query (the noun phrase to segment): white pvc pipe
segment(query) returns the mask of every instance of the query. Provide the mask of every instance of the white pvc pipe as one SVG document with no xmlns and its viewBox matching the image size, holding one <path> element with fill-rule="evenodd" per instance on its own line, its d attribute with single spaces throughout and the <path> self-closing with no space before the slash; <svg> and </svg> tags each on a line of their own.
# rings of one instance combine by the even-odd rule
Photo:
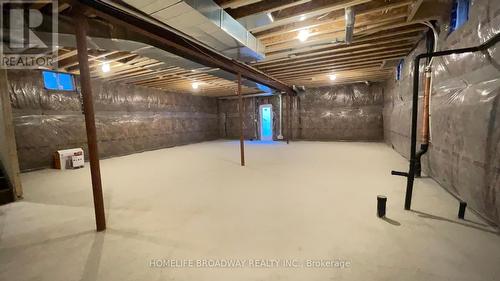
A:
<svg viewBox="0 0 500 281">
<path fill-rule="evenodd" d="M 279 133 L 277 137 L 279 139 L 283 139 L 282 130 L 282 121 L 283 117 L 282 110 L 282 95 L 280 92 L 279 97 L 279 115 L 280 117 L 279 122 Z"/>
</svg>

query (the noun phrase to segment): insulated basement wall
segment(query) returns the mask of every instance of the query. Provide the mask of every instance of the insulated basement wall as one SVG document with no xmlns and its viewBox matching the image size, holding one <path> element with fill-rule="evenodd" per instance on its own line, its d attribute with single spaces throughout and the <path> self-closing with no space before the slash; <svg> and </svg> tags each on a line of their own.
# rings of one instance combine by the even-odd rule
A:
<svg viewBox="0 0 500 281">
<path fill-rule="evenodd" d="M 383 85 L 376 83 L 356 83 L 354 84 L 338 85 L 326 87 L 314 88 L 306 88 L 306 92 L 300 92 L 294 100 L 292 106 L 292 115 L 293 121 L 292 126 L 294 139 L 317 140 L 376 141 L 383 140 L 383 122 L 382 118 L 383 104 Z"/>
<path fill-rule="evenodd" d="M 265 96 L 263 97 L 251 97 L 243 99 L 243 119 L 244 137 L 251 140 L 260 139 L 259 126 L 259 106 L 265 104 L 272 104 L 273 116 L 273 138 L 276 139 L 279 133 L 279 96 Z M 240 125 L 239 112 L 240 108 L 238 99 L 221 99 L 218 101 L 219 115 L 219 122 L 220 134 L 221 138 L 236 139 L 240 137 Z"/>
<path fill-rule="evenodd" d="M 95 105 L 97 133 L 100 157 L 109 157 L 197 142 L 217 139 L 219 136 L 217 120 L 217 103 L 215 98 L 201 97 L 183 93 L 170 93 L 143 87 L 92 80 L 92 86 Z M 13 111 L 18 153 L 21 170 L 26 170 L 53 166 L 53 154 L 56 150 L 79 147 L 84 148 L 87 157 L 85 124 L 78 92 L 49 91 L 44 88 L 41 71 L 9 71 L 10 95 Z"/>
<path fill-rule="evenodd" d="M 331 141 L 336 140 L 359 141 L 383 141 L 383 123 L 382 119 L 383 101 L 383 85 L 376 83 L 369 84 L 361 83 L 352 84 L 315 88 L 308 88 L 293 98 L 292 105 L 292 123 L 293 139 Z M 259 106 L 263 104 L 273 104 L 273 136 L 276 141 L 279 131 L 279 96 L 270 96 L 268 97 L 252 97 L 244 99 L 244 139 L 259 139 Z M 221 136 L 228 138 L 239 138 L 239 99 L 219 100 L 219 112 Z M 287 110 L 288 104 L 287 97 L 283 96 L 283 134 L 286 138 L 288 129 L 287 120 Z"/>
<path fill-rule="evenodd" d="M 464 200 L 473 208 L 494 222 L 500 224 L 500 56 L 500 44 L 486 52 L 470 54 L 454 55 L 435 59 L 433 67 L 433 83 L 431 103 L 431 143 L 429 152 L 423 157 L 423 172 L 430 176 L 451 192 Z M 415 51 L 405 59 L 404 76 L 401 81 L 392 80 L 388 84 L 385 97 L 384 118 L 385 140 L 397 151 L 408 158 L 410 142 L 410 127 L 413 60 L 416 54 L 425 52 L 425 42 L 421 42 Z M 479 45 L 500 31 L 500 1 L 484 1 L 471 1 L 470 19 L 464 26 L 448 35 L 447 29 L 441 32 L 439 46 L 441 50 Z M 419 133 L 421 118 L 421 103 L 419 109 Z"/>
</svg>

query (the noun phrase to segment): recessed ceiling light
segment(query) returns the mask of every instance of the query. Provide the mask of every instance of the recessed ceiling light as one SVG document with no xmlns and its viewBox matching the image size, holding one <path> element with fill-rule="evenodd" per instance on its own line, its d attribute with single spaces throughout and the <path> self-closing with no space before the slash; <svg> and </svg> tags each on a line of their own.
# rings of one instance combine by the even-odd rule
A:
<svg viewBox="0 0 500 281">
<path fill-rule="evenodd" d="M 300 30 L 298 34 L 298 37 L 297 38 L 302 42 L 306 41 L 310 35 L 310 34 L 309 30 L 305 29 L 304 30 Z"/>
<path fill-rule="evenodd" d="M 110 71 L 110 64 L 108 62 L 104 62 L 101 67 L 103 73 L 106 73 Z"/>
<path fill-rule="evenodd" d="M 299 19 L 299 21 L 304 21 L 306 19 L 306 15 L 301 15 Z"/>
<path fill-rule="evenodd" d="M 192 88 L 196 90 L 197 89 L 199 88 L 199 83 L 197 82 L 193 82 L 192 84 Z"/>
<path fill-rule="evenodd" d="M 332 75 L 329 75 L 330 80 L 332 80 L 332 81 L 336 80 L 337 76 L 334 74 L 330 74 Z"/>
</svg>

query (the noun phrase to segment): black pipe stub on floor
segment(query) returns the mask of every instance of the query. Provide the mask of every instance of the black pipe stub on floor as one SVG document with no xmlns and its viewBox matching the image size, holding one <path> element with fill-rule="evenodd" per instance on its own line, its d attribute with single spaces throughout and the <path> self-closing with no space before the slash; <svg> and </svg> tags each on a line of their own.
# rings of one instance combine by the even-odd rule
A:
<svg viewBox="0 0 500 281">
<path fill-rule="evenodd" d="M 381 218 L 381 217 L 385 217 L 386 211 L 386 207 L 387 197 L 382 195 L 378 195 L 377 198 L 377 216 Z"/>
<path fill-rule="evenodd" d="M 459 207 L 458 218 L 460 219 L 464 219 L 465 213 L 466 208 L 467 204 L 466 202 L 461 201 Z"/>
</svg>

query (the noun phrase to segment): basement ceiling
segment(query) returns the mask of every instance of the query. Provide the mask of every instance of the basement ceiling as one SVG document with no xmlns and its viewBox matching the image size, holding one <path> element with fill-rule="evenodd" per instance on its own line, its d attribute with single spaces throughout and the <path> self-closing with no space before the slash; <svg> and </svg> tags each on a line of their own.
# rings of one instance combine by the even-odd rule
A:
<svg viewBox="0 0 500 281">
<path fill-rule="evenodd" d="M 182 6 L 191 14 L 212 15 L 210 19 L 218 35 L 206 42 L 199 38 L 195 38 L 210 46 L 211 44 L 221 48 L 219 43 L 230 44 L 230 39 L 220 32 L 225 31 L 236 40 L 234 50 L 242 50 L 244 42 L 240 40 L 242 28 L 264 48 L 259 49 L 264 56 L 257 56 L 246 63 L 271 76 L 287 84 L 310 87 L 362 81 L 383 81 L 391 78 L 395 67 L 400 59 L 404 58 L 415 46 L 428 28 L 421 23 L 423 18 L 414 18 L 424 0 L 213 0 L 173 0 L 169 1 L 149 0 L 142 1 L 127 0 L 123 1 L 109 1 L 115 5 L 127 5 L 162 22 L 171 18 L 165 16 L 164 9 L 170 10 L 181 2 L 190 4 Z M 235 94 L 237 86 L 236 81 L 213 74 L 220 69 L 206 68 L 193 69 L 172 64 L 167 60 L 156 60 L 150 57 L 121 50 L 105 50 L 91 50 L 91 68 L 93 77 L 105 78 L 109 80 L 173 91 L 184 92 L 210 96 L 227 96 Z M 65 45 L 58 53 L 61 71 L 78 73 L 76 62 L 76 50 Z M 354 11 L 355 21 L 351 43 L 345 43 L 346 27 L 346 10 Z M 433 2 L 437 10 L 426 9 L 427 13 L 425 20 L 436 19 L 435 14 L 443 14 L 441 6 Z M 104 61 L 109 61 L 112 71 L 109 73 L 99 73 L 98 68 Z M 262 92 L 258 87 L 242 86 L 243 94 L 250 94 Z M 70 11 L 71 2 L 64 1 L 60 6 L 60 12 Z M 201 31 L 188 25 L 189 30 L 180 30 L 185 33 L 196 32 L 211 35 L 205 30 Z M 239 37 L 231 34 L 222 21 L 231 23 L 227 27 L 238 31 Z M 240 60 L 241 52 L 236 51 L 234 59 Z M 215 12 L 219 12 L 221 23 L 217 22 L 217 16 L 213 16 Z M 193 90 L 193 83 L 198 83 L 200 87 Z M 210 14 L 206 11 L 205 7 L 209 7 Z M 298 39 L 306 33 L 306 38 Z M 219 50 L 223 53 L 229 49 Z"/>
<path fill-rule="evenodd" d="M 98 50 L 92 48 L 89 52 L 89 65 L 91 77 L 108 81 L 147 87 L 174 92 L 217 97 L 235 95 L 237 92 L 237 82 L 220 78 L 210 74 L 220 69 L 205 67 L 194 69 L 190 69 L 169 65 L 165 62 L 139 55 L 133 52 Z M 59 48 L 55 57 L 58 67 L 56 70 L 74 74 L 79 74 L 77 51 L 73 48 Z M 251 94 L 259 92 L 260 90 L 242 85 L 242 94 Z M 109 64 L 110 71 L 105 73 L 102 70 L 102 64 Z M 193 87 L 193 82 L 198 86 L 195 90 Z"/>
<path fill-rule="evenodd" d="M 425 0 L 191 0 L 173 0 L 169 1 L 151 0 L 144 1 L 132 0 L 123 1 L 144 13 L 188 34 L 195 34 L 204 43 L 224 53 L 228 50 L 220 48 L 220 42 L 216 42 L 220 29 L 214 28 L 214 36 L 201 35 L 197 27 L 189 27 L 172 19 L 172 14 L 189 22 L 198 18 L 192 15 L 203 14 L 224 31 L 231 33 L 231 25 L 224 29 L 223 23 L 229 18 L 236 22 L 240 35 L 245 32 L 263 46 L 260 50 L 265 58 L 257 56 L 246 63 L 289 85 L 308 86 L 319 86 L 360 81 L 383 81 L 392 77 L 394 65 L 412 50 L 428 28 L 413 16 Z M 346 41 L 346 13 L 351 10 L 355 18 L 350 39 Z M 436 19 L 431 16 L 442 11 L 440 3 L 432 2 L 436 8 L 425 20 Z M 187 8 L 189 13 L 182 9 L 174 10 L 180 4 Z M 161 17 L 162 13 L 170 15 Z"/>
<path fill-rule="evenodd" d="M 265 59 L 251 65 L 288 84 L 311 86 L 319 86 L 345 82 L 362 81 L 382 81 L 392 77 L 395 62 L 405 57 L 422 37 L 427 28 L 419 22 L 410 20 L 410 16 L 418 6 L 420 1 L 396 0 L 283 0 L 279 1 L 269 0 L 215 0 L 218 4 L 225 8 L 226 12 L 247 26 L 250 32 L 265 45 Z M 352 43 L 345 43 L 345 8 L 353 8 L 355 15 L 355 22 Z M 298 40 L 301 32 L 309 35 L 305 41 Z M 270 18 L 267 22 L 260 20 L 258 24 L 254 23 L 264 17 Z M 336 78 L 333 82 L 330 78 L 331 74 Z"/>
</svg>

